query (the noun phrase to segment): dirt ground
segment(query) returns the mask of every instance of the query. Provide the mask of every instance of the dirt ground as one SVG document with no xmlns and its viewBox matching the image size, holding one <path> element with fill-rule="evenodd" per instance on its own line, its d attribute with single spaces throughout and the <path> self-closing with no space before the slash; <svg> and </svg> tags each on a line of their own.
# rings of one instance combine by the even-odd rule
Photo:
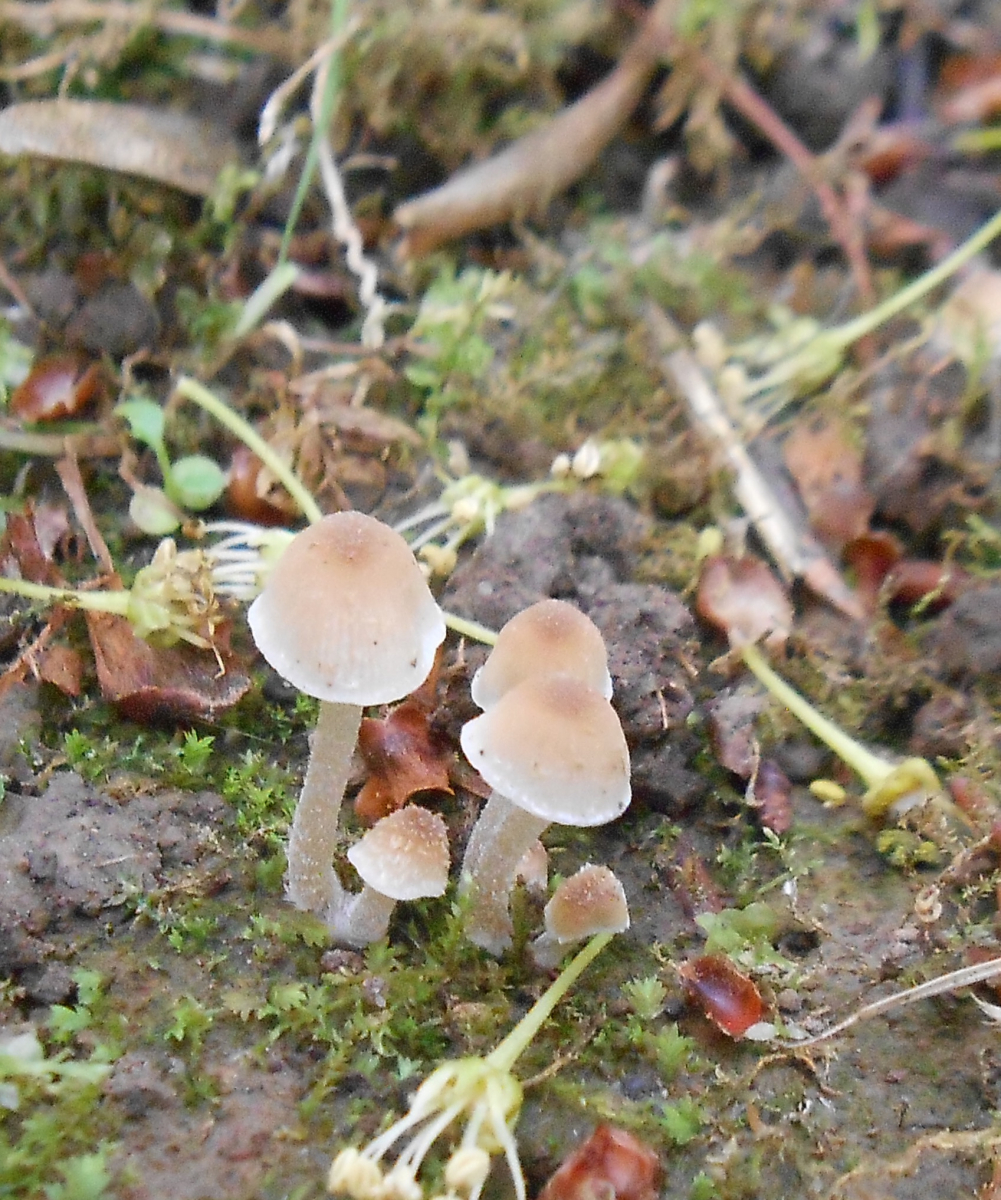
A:
<svg viewBox="0 0 1001 1200">
<path fill-rule="evenodd" d="M 335 1153 L 375 1138 L 443 1061 L 489 1052 L 554 981 L 530 952 L 553 887 L 586 863 L 607 864 L 623 882 L 632 921 L 591 964 L 515 1066 L 526 1093 L 516 1133 L 531 1199 L 600 1123 L 635 1134 L 661 1164 L 655 1186 L 555 1188 L 544 1200 L 1000 1200 L 1000 990 L 990 980 L 886 1008 L 822 1038 L 865 1006 L 1001 955 L 1001 315 L 1000 228 L 1001 7 L 986 0 L 659 0 L 653 4 L 451 0 L 80 6 L 0 2 L 0 1134 L 0 1200 L 319 1200 Z M 538 599 L 569 600 L 601 630 L 631 761 L 632 804 L 609 826 L 547 830 L 548 886 L 521 884 L 513 897 L 514 946 L 497 960 L 468 942 L 454 876 L 444 897 L 398 906 L 386 940 L 351 951 L 284 898 L 285 845 L 318 708 L 262 662 L 245 620 L 264 555 L 242 555 L 239 589 L 205 520 L 251 523 L 251 540 L 351 507 L 402 528 L 451 617 L 495 630 Z M 460 754 L 460 729 L 478 714 L 469 685 L 488 647 L 451 631 L 430 681 L 409 700 L 424 782 L 403 791 L 442 815 L 456 865 L 489 790 Z M 920 757 L 940 785 L 874 807 L 873 791 L 753 678 L 747 644 L 882 765 Z M 353 799 L 389 768 L 356 752 L 341 822 L 343 850 L 362 833 Z M 421 1173 L 427 1197 L 455 1200 L 436 1150 Z M 386 709 L 367 713 L 375 745 L 400 733 Z M 484 1200 L 515 1195 L 496 1160 Z M 270 96 L 275 129 L 258 144 L 258 120 Z M 935 287 L 894 308 L 913 280 Z M 313 155 L 324 169 L 296 195 Z"/>
</svg>

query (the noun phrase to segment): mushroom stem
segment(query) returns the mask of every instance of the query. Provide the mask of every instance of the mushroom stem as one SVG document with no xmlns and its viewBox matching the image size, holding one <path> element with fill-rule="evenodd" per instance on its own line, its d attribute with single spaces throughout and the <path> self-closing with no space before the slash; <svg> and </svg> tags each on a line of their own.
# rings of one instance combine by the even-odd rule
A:
<svg viewBox="0 0 1001 1200">
<path fill-rule="evenodd" d="M 521 809 L 497 791 L 493 791 L 478 819 L 467 846 L 460 877 L 460 895 L 471 897 L 466 919 L 466 934 L 473 943 L 496 955 L 502 953 L 512 941 L 513 926 L 509 912 L 509 896 L 521 861 L 525 853 L 551 822 Z"/>
<path fill-rule="evenodd" d="M 363 947 L 381 939 L 387 934 L 391 917 L 397 901 L 366 884 L 360 892 L 342 895 L 341 900 L 327 913 L 326 922 L 334 939 L 342 944 L 354 947 Z"/>
<path fill-rule="evenodd" d="M 318 721 L 313 735 L 310 757 L 302 789 L 290 831 L 287 853 L 286 892 L 292 903 L 300 909 L 321 914 L 333 913 L 344 906 L 344 892 L 332 865 L 337 845 L 339 815 L 361 719 L 362 706 L 321 700 Z"/>
</svg>

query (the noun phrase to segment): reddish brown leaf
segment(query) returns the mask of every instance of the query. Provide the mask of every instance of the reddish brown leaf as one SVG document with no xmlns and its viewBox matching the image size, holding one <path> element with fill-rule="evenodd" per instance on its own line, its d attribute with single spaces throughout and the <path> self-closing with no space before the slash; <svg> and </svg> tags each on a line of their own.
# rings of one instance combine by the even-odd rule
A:
<svg viewBox="0 0 1001 1200">
<path fill-rule="evenodd" d="M 420 702 L 410 699 L 400 704 L 383 720 L 367 719 L 362 721 L 358 741 L 359 752 L 370 774 L 355 801 L 355 811 L 361 820 L 371 824 L 399 808 L 416 792 L 431 790 L 452 792 L 449 780 L 450 753 L 433 737 L 429 724 L 429 712 Z"/>
<path fill-rule="evenodd" d="M 792 824 L 791 782 L 777 763 L 770 759 L 762 759 L 746 797 L 747 803 L 756 810 L 760 824 L 765 829 L 778 834 L 786 833 Z"/>
<path fill-rule="evenodd" d="M 79 696 L 82 688 L 83 660 L 77 651 L 67 646 L 56 644 L 47 648 L 41 656 L 37 666 L 40 679 L 54 685 L 64 694 L 71 697 Z"/>
<path fill-rule="evenodd" d="M 737 558 L 726 556 L 714 556 L 704 560 L 698 587 L 696 609 L 702 618 L 727 635 L 732 646 L 739 647 L 764 639 L 769 645 L 781 645 L 785 640 L 792 625 L 793 611 L 784 589 L 761 560 L 748 556 Z"/>
<path fill-rule="evenodd" d="M 755 741 L 755 720 L 768 703 L 760 688 L 746 683 L 734 688 L 724 688 L 707 702 L 708 727 L 713 750 L 719 764 L 744 780 L 749 779 L 753 773 L 757 756 Z"/>
<path fill-rule="evenodd" d="M 7 515 L 4 541 L 6 547 L 15 559 L 22 578 L 28 581 L 49 584 L 59 584 L 51 559 L 51 555 L 47 554 L 40 543 L 35 524 L 35 514 L 30 510 L 24 514 L 12 513 Z"/>
<path fill-rule="evenodd" d="M 862 485 L 862 454 L 849 438 L 847 430 L 840 421 L 823 416 L 798 423 L 784 444 L 783 451 L 786 464 L 796 483 L 813 529 L 829 548 L 836 550 L 866 530 L 875 504 Z"/>
<path fill-rule="evenodd" d="M 903 550 L 898 538 L 887 532 L 872 530 L 854 539 L 844 548 L 844 558 L 855 574 L 857 593 L 869 612 L 875 610 L 880 590 L 889 572 L 902 556 Z"/>
<path fill-rule="evenodd" d="M 87 613 L 86 617 L 102 694 L 115 704 L 123 716 L 141 723 L 179 722 L 216 715 L 230 708 L 250 689 L 250 678 L 236 667 L 226 649 L 219 648 L 225 672 L 220 674 L 218 663 L 213 653 L 180 643 L 167 649 L 154 647 L 137 637 L 126 618 L 100 613 Z"/>
<path fill-rule="evenodd" d="M 298 512 L 296 505 L 283 489 L 269 485 L 267 476 L 262 476 L 263 462 L 248 448 L 241 445 L 235 449 L 231 458 L 228 481 L 225 495 L 227 507 L 231 514 L 239 519 L 266 526 L 280 526 L 296 520 Z"/>
<path fill-rule="evenodd" d="M 102 386 L 101 368 L 96 362 L 85 368 L 76 356 L 60 354 L 41 358 L 36 361 L 27 377 L 11 394 L 10 402 L 11 410 L 24 420 L 30 422 L 56 421 L 80 415 L 100 394 Z"/>
<path fill-rule="evenodd" d="M 598 1126 L 590 1137 L 567 1157 L 543 1188 L 537 1200 L 656 1200 L 661 1169 L 658 1155 L 631 1133 L 607 1124 Z"/>
<path fill-rule="evenodd" d="M 706 1016 L 724 1032 L 735 1038 L 741 1038 L 749 1028 L 761 1021 L 764 1013 L 764 1005 L 758 989 L 752 980 L 740 972 L 729 959 L 721 955 L 703 955 L 682 965 L 679 970 L 689 994 L 699 1005 Z"/>
</svg>

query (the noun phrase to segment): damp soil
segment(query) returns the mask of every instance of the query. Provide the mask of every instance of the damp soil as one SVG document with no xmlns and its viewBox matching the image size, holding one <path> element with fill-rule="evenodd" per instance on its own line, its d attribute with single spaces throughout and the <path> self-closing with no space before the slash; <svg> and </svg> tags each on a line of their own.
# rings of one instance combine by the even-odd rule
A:
<svg viewBox="0 0 1001 1200">
<path fill-rule="evenodd" d="M 451 609 L 494 626 L 541 596 L 564 596 L 589 612 L 607 638 L 619 712 L 633 753 L 636 798 L 621 820 L 598 830 L 549 830 L 550 872 L 565 875 L 587 860 L 609 864 L 626 885 L 633 923 L 598 960 L 528 1055 L 522 1073 L 543 1076 L 528 1089 L 517 1136 L 532 1192 L 599 1120 L 630 1126 L 662 1156 L 665 1196 L 934 1198 L 972 1195 L 990 1179 L 989 1153 L 968 1140 L 954 1149 L 941 1130 L 988 1133 L 1001 1102 L 1001 1066 L 996 1033 L 969 999 L 949 996 L 898 1009 L 801 1053 L 725 1036 L 687 998 L 673 965 L 701 951 L 705 935 L 698 914 L 754 902 L 767 905 L 773 924 L 746 962 L 770 1013 L 813 1032 L 890 991 L 957 965 L 960 931 L 971 914 L 946 895 L 940 912 L 920 903 L 931 875 L 895 869 L 875 849 L 874 831 L 852 806 L 827 810 L 801 784 L 792 787 L 792 826 L 777 850 L 742 801 L 743 786 L 708 754 L 708 704 L 727 683 L 710 665 L 722 649 L 694 620 L 684 599 L 649 579 L 651 527 L 624 501 L 584 493 L 547 496 L 498 520 L 497 530 L 455 571 L 444 596 Z M 74 769 L 45 746 L 76 717 L 34 685 L 8 691 L 0 718 L 7 789 L 0 811 L 0 978 L 7 978 L 0 1036 L 53 1028 L 53 1014 L 78 1013 L 70 1046 L 79 1057 L 112 1046 L 110 1073 L 87 1100 L 86 1128 L 108 1143 L 109 1194 L 128 1200 L 261 1200 L 320 1197 L 332 1153 L 373 1133 L 443 1057 L 483 1051 L 499 1039 L 549 980 L 531 965 L 524 941 L 539 923 L 539 898 L 519 895 L 517 946 L 498 966 L 454 936 L 451 897 L 399 910 L 387 947 L 363 954 L 332 949 L 317 924 L 290 909 L 281 894 L 280 859 L 240 830 L 241 796 L 202 786 L 173 787 L 142 771 L 143 751 L 98 770 L 84 760 Z M 273 752 L 293 794 L 303 766 L 308 722 L 286 694 L 283 728 L 269 728 L 262 713 L 215 735 L 211 779 L 246 762 L 247 748 Z M 470 713 L 467 682 L 483 651 L 451 639 L 440 678 L 435 725 L 447 740 Z M 453 797 L 425 797 L 446 815 L 458 855 L 480 799 L 459 785 Z M 642 1041 L 673 1026 L 691 1042 L 680 1070 L 664 1071 Z M 654 976 L 664 985 L 659 1011 L 638 1016 L 624 984 Z M 817 763 L 811 745 L 787 736 L 773 745 L 808 775 Z M 115 725 L 121 746 L 138 736 L 152 758 L 173 735 Z M 499 1168 L 489 1194 L 506 1196 L 509 1185 Z"/>
</svg>

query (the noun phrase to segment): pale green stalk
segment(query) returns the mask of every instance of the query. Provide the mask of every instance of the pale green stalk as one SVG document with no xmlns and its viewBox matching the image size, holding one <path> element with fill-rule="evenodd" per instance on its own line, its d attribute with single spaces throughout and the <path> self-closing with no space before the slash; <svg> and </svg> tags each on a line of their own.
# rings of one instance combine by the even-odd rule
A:
<svg viewBox="0 0 1001 1200">
<path fill-rule="evenodd" d="M 212 415 L 251 450 L 290 494 L 309 522 L 314 523 L 321 519 L 322 513 L 313 497 L 287 464 L 245 420 L 201 383 L 189 377 L 180 377 L 175 390 L 179 395 L 197 404 Z"/>
<path fill-rule="evenodd" d="M 571 961 L 554 982 L 493 1051 L 484 1059 L 491 1067 L 501 1070 L 510 1070 L 519 1056 L 523 1053 L 571 986 L 613 937 L 612 933 L 603 933 L 594 936 Z"/>
<path fill-rule="evenodd" d="M 771 694 L 785 706 L 808 729 L 861 777 L 868 787 L 862 801 L 864 811 L 871 817 L 884 817 L 890 808 L 902 802 L 906 804 L 940 794 L 941 786 L 933 769 L 925 759 L 913 757 L 894 763 L 869 750 L 822 714 L 773 670 L 755 645 L 746 645 L 739 650 L 746 665 Z"/>
</svg>

